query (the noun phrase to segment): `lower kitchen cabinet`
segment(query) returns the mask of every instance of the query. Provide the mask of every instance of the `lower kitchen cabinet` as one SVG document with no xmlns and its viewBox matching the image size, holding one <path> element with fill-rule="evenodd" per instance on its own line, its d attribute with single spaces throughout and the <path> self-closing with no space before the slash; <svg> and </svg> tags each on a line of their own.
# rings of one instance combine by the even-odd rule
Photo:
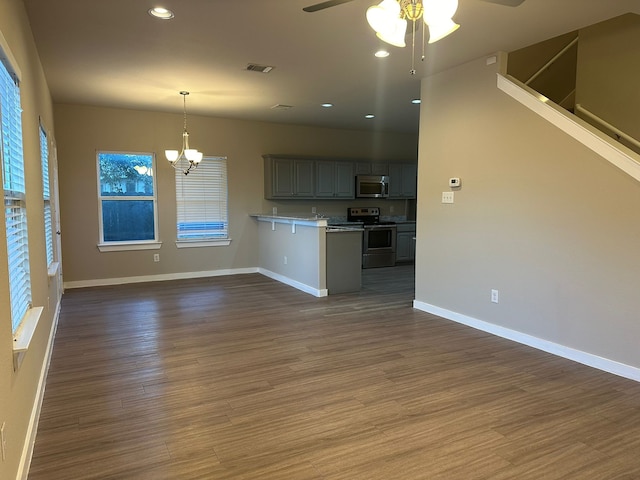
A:
<svg viewBox="0 0 640 480">
<path fill-rule="evenodd" d="M 415 261 L 415 252 L 416 242 L 415 244 L 416 228 L 415 223 L 399 223 L 397 226 L 396 249 L 396 263 L 410 263 Z"/>
<path fill-rule="evenodd" d="M 362 263 L 362 230 L 349 230 L 328 228 L 326 235 L 326 283 L 329 295 L 333 294 L 359 291 L 361 287 Z"/>
</svg>

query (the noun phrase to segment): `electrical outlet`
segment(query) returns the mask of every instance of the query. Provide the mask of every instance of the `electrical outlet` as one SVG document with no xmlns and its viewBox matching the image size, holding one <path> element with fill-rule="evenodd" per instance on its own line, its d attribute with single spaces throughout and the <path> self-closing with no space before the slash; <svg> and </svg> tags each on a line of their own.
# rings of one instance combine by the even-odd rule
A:
<svg viewBox="0 0 640 480">
<path fill-rule="evenodd" d="M 390 207 L 390 213 L 394 213 L 394 207 L 392 204 Z"/>
<path fill-rule="evenodd" d="M 499 303 L 499 291 L 494 289 L 492 289 L 491 292 L 491 302 L 494 303 Z"/>
<path fill-rule="evenodd" d="M 316 214 L 317 212 L 317 211 L 316 207 L 311 207 L 311 210 L 312 214 Z"/>
<path fill-rule="evenodd" d="M 154 262 L 158 262 L 160 261 L 160 257 L 158 253 L 157 253 L 153 255 L 153 258 Z"/>
<path fill-rule="evenodd" d="M 284 265 L 287 265 L 288 264 L 288 260 L 287 256 L 284 256 L 283 262 L 284 260 Z"/>
<path fill-rule="evenodd" d="M 6 446 L 5 427 L 5 423 L 3 422 L 0 428 L 0 437 L 1 451 L 2 461 L 5 461 L 6 457 Z"/>
<path fill-rule="evenodd" d="M 442 192 L 442 203 L 445 204 L 453 204 L 454 202 L 454 192 L 450 192 Z"/>
</svg>

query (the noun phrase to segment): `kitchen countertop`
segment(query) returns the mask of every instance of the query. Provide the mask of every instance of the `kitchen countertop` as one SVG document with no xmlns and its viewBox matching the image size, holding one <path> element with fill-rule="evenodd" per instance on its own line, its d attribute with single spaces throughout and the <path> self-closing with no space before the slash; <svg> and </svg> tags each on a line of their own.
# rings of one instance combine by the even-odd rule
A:
<svg viewBox="0 0 640 480">
<path fill-rule="evenodd" d="M 307 226 L 326 227 L 328 224 L 328 219 L 320 215 L 303 216 L 294 215 L 255 213 L 248 216 L 255 218 L 260 221 L 268 221 L 276 223 L 298 224 Z"/>
<path fill-rule="evenodd" d="M 365 229 L 361 226 L 349 226 L 333 225 L 329 225 L 326 229 L 327 234 L 328 233 L 332 233 L 353 232 L 361 232 Z"/>
</svg>

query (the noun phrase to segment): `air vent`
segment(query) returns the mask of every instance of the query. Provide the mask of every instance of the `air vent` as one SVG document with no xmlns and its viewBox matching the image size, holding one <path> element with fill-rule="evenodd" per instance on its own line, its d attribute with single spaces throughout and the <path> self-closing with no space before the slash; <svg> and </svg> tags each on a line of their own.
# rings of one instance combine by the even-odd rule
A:
<svg viewBox="0 0 640 480">
<path fill-rule="evenodd" d="M 293 106 L 292 105 L 280 104 L 276 104 L 271 107 L 271 109 L 278 110 L 288 110 L 293 108 Z"/>
<path fill-rule="evenodd" d="M 267 66 L 255 64 L 248 64 L 246 68 L 246 70 L 251 71 L 253 71 L 261 73 L 269 73 L 275 67 L 271 66 Z"/>
</svg>

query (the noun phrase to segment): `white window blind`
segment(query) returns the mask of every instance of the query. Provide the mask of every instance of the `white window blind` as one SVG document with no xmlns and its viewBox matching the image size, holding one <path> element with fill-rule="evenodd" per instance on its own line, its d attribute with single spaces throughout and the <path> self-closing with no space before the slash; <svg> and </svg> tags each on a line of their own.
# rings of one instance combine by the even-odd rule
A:
<svg viewBox="0 0 640 480">
<path fill-rule="evenodd" d="M 180 169 L 175 171 L 177 209 L 177 240 L 212 240 L 228 238 L 228 194 L 226 157 L 205 157 L 196 169 L 191 171 L 190 175 L 184 175 Z"/>
<path fill-rule="evenodd" d="M 6 227 L 10 296 L 12 323 L 12 331 L 15 332 L 30 306 L 31 300 L 31 292 L 26 212 L 23 148 L 21 118 L 20 91 L 17 82 L 12 76 L 4 63 L 0 62 L 0 109 L 2 148 L 1 147 Z"/>
<path fill-rule="evenodd" d="M 53 263 L 54 259 L 53 244 L 53 238 L 52 217 L 50 191 L 49 166 L 49 156 L 47 138 L 44 128 L 40 124 L 40 137 L 41 159 L 42 171 L 43 189 L 44 211 L 44 218 L 45 240 L 47 264 L 49 266 Z"/>
</svg>

